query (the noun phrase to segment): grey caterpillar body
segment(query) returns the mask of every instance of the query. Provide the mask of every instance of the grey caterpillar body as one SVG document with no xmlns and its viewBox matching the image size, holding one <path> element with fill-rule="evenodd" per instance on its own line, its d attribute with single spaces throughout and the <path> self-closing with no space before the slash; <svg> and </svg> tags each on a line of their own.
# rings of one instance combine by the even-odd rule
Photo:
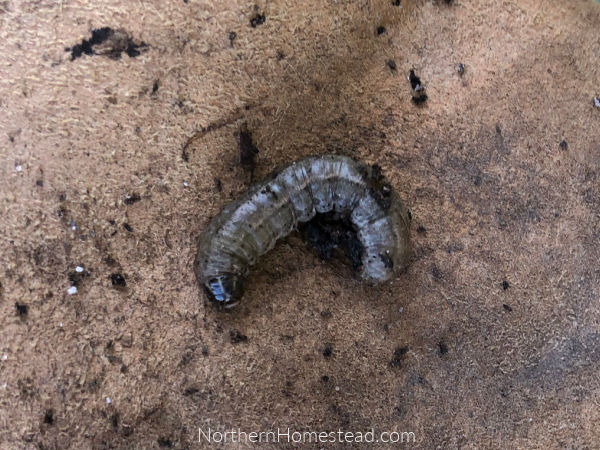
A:
<svg viewBox="0 0 600 450">
<path fill-rule="evenodd" d="M 377 283 L 389 280 L 393 274 L 407 265 L 410 253 L 409 236 L 410 214 L 400 199 L 383 176 L 378 166 L 369 166 L 344 156 L 324 155 L 305 158 L 291 163 L 251 187 L 237 199 L 225 207 L 210 223 L 201 236 L 194 264 L 197 279 L 210 298 L 226 306 L 233 306 L 242 295 L 243 282 L 251 267 L 261 255 L 272 249 L 277 241 L 292 232 L 299 224 L 309 221 L 318 214 L 331 213 L 336 217 L 349 219 L 362 246 L 362 266 L 361 277 L 368 282 Z"/>
</svg>

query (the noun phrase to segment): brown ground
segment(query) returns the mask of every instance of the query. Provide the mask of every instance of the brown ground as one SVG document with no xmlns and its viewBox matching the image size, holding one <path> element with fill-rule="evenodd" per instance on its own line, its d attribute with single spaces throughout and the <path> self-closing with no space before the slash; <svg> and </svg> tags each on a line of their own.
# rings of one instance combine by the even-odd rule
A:
<svg viewBox="0 0 600 450">
<path fill-rule="evenodd" d="M 419 448 L 595 448 L 600 437 L 600 317 L 599 298 L 600 112 L 591 102 L 600 92 L 600 5 L 591 1 L 497 0 L 415 1 L 398 8 L 387 0 L 291 1 L 233 1 L 106 1 L 102 7 L 88 0 L 19 2 L 0 1 L 0 146 L 4 156 L 0 171 L 0 196 L 3 236 L 0 246 L 0 448 L 207 448 L 197 440 L 198 427 L 255 431 L 289 427 L 296 430 L 414 431 Z M 308 154 L 338 152 L 380 165 L 412 210 L 415 257 L 409 271 L 387 286 L 369 289 L 345 265 L 321 262 L 295 235 L 264 258 L 249 278 L 243 304 L 233 313 L 221 313 L 206 302 L 191 272 L 196 240 L 211 216 L 248 185 L 249 175 L 239 164 L 235 133 L 245 120 L 259 148 L 255 176 L 259 179 L 279 165 Z M 74 60 L 66 50 L 103 26 L 126 30 L 136 44 L 146 43 L 137 57 L 83 56 Z M 430 99 L 421 107 L 412 104 L 407 72 L 413 67 L 424 82 Z M 76 265 L 86 268 L 75 295 L 66 295 Z M 112 287 L 110 274 L 122 273 L 127 287 Z M 260 12 L 267 20 L 253 28 L 249 21 Z M 232 333 L 246 335 L 248 340 L 232 344 Z M 455 70 L 460 61 L 467 67 L 462 78 Z M 27 313 L 19 315 L 15 303 L 27 306 Z M 206 126 L 184 150 L 189 137 Z M 138 193 L 138 202 L 123 201 Z M 396 72 L 385 64 L 393 58 Z"/>
</svg>

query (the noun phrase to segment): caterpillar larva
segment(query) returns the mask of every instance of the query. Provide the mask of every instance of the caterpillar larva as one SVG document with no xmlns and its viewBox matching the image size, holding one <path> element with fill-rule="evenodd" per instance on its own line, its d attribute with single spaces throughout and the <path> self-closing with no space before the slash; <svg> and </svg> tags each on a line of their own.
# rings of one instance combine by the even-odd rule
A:
<svg viewBox="0 0 600 450">
<path fill-rule="evenodd" d="M 266 179 L 252 186 L 236 200 L 226 206 L 210 223 L 201 237 L 194 265 L 197 279 L 210 298 L 226 306 L 233 306 L 241 296 L 243 282 L 250 268 L 261 255 L 273 248 L 277 240 L 286 236 L 301 223 L 309 221 L 317 214 L 330 213 L 339 218 L 348 216 L 362 246 L 362 279 L 374 283 L 382 282 L 391 278 L 393 273 L 407 266 L 409 255 L 409 232 L 410 214 L 382 174 L 379 166 L 369 166 L 344 156 L 324 155 L 298 160 L 276 171 Z"/>
</svg>

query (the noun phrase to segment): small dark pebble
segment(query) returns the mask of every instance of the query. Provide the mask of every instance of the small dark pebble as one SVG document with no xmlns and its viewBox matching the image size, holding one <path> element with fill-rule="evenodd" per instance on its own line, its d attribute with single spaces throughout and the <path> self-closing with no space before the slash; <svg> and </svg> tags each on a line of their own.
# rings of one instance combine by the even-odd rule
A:
<svg viewBox="0 0 600 450">
<path fill-rule="evenodd" d="M 398 367 L 400 366 L 405 354 L 408 352 L 408 346 L 403 346 L 405 347 L 397 347 L 394 352 L 392 360 L 388 363 L 389 368 L 390 367 Z"/>
<path fill-rule="evenodd" d="M 427 231 L 425 227 L 423 225 L 419 225 L 416 230 L 419 233 L 425 233 Z"/>
<path fill-rule="evenodd" d="M 123 227 L 126 231 L 131 232 L 133 232 L 133 228 L 127 223 L 125 223 L 127 222 L 123 223 Z"/>
<path fill-rule="evenodd" d="M 258 13 L 250 20 L 250 24 L 252 28 L 256 28 L 256 26 L 261 25 L 264 23 L 265 23 L 266 18 L 264 14 L 260 14 Z"/>
<path fill-rule="evenodd" d="M 395 62 L 395 61 L 390 59 L 390 60 L 387 61 L 387 65 L 392 71 L 396 71 L 397 70 L 397 66 Z"/>
<path fill-rule="evenodd" d="M 501 286 L 503 290 L 507 290 L 509 287 L 510 286 L 508 281 L 504 280 L 503 282 L 502 280 Z"/>
<path fill-rule="evenodd" d="M 52 425 L 54 422 L 54 413 L 52 409 L 49 409 L 45 411 L 44 418 L 44 423 L 50 425 Z"/>
<path fill-rule="evenodd" d="M 159 81 L 157 80 L 155 80 L 152 87 L 152 94 L 154 94 L 158 91 L 159 87 Z"/>
<path fill-rule="evenodd" d="M 208 356 L 209 352 L 208 353 L 208 348 L 206 346 L 202 346 L 201 351 L 202 355 L 204 356 Z"/>
<path fill-rule="evenodd" d="M 325 358 L 327 358 L 331 357 L 333 350 L 332 344 L 326 343 L 324 349 L 322 353 Z"/>
<path fill-rule="evenodd" d="M 276 54 L 276 57 L 279 62 L 285 58 L 285 54 L 280 50 L 278 50 Z"/>
<path fill-rule="evenodd" d="M 464 73 L 465 69 L 465 65 L 461 62 L 462 63 L 458 63 L 456 67 L 456 72 L 457 70 L 458 74 L 462 76 Z"/>
<path fill-rule="evenodd" d="M 230 331 L 230 342 L 233 344 L 241 343 L 242 342 L 246 342 L 248 339 L 248 337 L 240 332 L 239 330 L 235 329 L 234 329 Z"/>
<path fill-rule="evenodd" d="M 17 302 L 15 302 L 15 307 L 17 314 L 21 317 L 23 317 L 27 315 L 28 313 L 28 305 Z"/>
<path fill-rule="evenodd" d="M 392 5 L 395 6 L 400 7 L 401 5 L 401 0 L 392 0 Z"/>
<path fill-rule="evenodd" d="M 124 277 L 119 273 L 114 273 L 110 275 L 110 279 L 113 286 L 120 287 L 125 287 L 126 285 L 126 281 Z"/>
<path fill-rule="evenodd" d="M 512 307 L 511 307 L 507 304 L 503 304 L 503 309 L 508 312 L 512 312 Z"/>
<path fill-rule="evenodd" d="M 380 35 L 386 32 L 386 28 L 383 26 L 378 26 L 376 30 L 378 36 L 379 35 Z"/>
<path fill-rule="evenodd" d="M 438 344 L 438 351 L 440 355 L 444 355 L 448 353 L 448 348 L 446 344 L 442 341 L 441 340 Z"/>
<path fill-rule="evenodd" d="M 321 377 L 321 380 L 326 383 L 329 381 L 329 376 L 325 375 Z"/>
<path fill-rule="evenodd" d="M 559 145 L 562 150 L 567 150 L 568 148 L 568 142 L 567 144 L 566 140 L 561 140 L 561 143 L 560 141 Z"/>
<path fill-rule="evenodd" d="M 36 180 L 36 186 L 41 187 L 43 187 L 43 180 Z"/>
</svg>

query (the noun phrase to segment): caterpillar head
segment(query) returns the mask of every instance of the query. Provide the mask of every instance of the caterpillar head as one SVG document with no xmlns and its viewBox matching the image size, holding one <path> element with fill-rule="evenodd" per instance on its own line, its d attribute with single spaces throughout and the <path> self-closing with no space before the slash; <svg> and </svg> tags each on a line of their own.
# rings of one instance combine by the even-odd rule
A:
<svg viewBox="0 0 600 450">
<path fill-rule="evenodd" d="M 243 289 L 243 279 L 241 276 L 233 274 L 225 274 L 208 280 L 204 285 L 205 292 L 210 299 L 225 308 L 230 308 L 235 306 L 242 295 Z"/>
</svg>

